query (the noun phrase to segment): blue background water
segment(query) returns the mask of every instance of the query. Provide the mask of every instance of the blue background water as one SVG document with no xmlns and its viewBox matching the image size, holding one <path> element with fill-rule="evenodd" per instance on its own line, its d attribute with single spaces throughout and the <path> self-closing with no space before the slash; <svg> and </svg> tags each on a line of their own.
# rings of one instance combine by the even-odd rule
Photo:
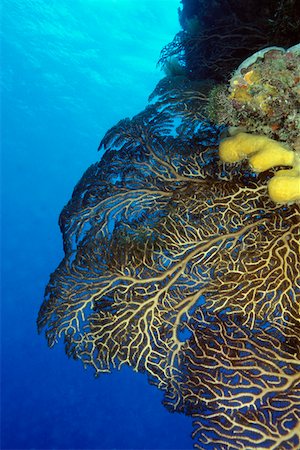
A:
<svg viewBox="0 0 300 450">
<path fill-rule="evenodd" d="M 84 371 L 80 363 L 67 359 L 61 345 L 50 351 L 43 336 L 37 336 L 35 320 L 49 276 L 63 256 L 61 238 L 57 223 L 59 212 L 70 197 L 73 188 L 85 169 L 99 158 L 96 149 L 106 130 L 122 118 L 136 114 L 144 108 L 148 96 L 162 75 L 155 66 L 162 46 L 169 42 L 179 27 L 177 17 L 178 0 L 3 0 L 2 5 L 2 70 L 2 218 L 2 390 L 1 400 L 2 406 L 2 449 L 28 449 L 191 448 L 190 432 L 191 420 L 183 415 L 168 413 L 160 404 L 162 394 L 155 388 L 148 385 L 146 377 L 127 369 L 95 379 L 91 371 Z"/>
</svg>

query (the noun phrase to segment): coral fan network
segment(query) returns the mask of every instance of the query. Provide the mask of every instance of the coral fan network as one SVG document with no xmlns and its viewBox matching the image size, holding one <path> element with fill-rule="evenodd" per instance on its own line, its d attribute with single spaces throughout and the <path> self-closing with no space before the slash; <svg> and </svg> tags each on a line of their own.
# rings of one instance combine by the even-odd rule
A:
<svg viewBox="0 0 300 450">
<path fill-rule="evenodd" d="M 268 48 L 246 60 L 224 85 L 178 72 L 163 79 L 156 88 L 146 109 L 132 119 L 123 119 L 105 135 L 100 145 L 105 152 L 101 160 L 87 170 L 75 188 L 71 199 L 60 215 L 60 225 L 64 241 L 65 257 L 51 277 L 38 318 L 39 330 L 45 329 L 50 347 L 63 337 L 67 354 L 94 368 L 96 374 L 108 372 L 125 364 L 148 375 L 149 381 L 164 392 L 164 404 L 168 409 L 192 415 L 195 446 L 202 449 L 297 449 L 300 444 L 300 309 L 299 212 L 300 58 L 299 45 L 287 51 L 282 48 Z"/>
</svg>

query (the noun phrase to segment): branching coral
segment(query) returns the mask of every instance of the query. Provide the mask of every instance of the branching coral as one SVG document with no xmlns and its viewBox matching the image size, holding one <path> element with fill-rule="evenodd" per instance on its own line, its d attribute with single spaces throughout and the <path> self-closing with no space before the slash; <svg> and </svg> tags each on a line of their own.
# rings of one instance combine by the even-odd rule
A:
<svg viewBox="0 0 300 450">
<path fill-rule="evenodd" d="M 183 7 L 179 17 L 183 29 L 175 37 L 173 41 L 162 50 L 160 62 L 164 65 L 170 57 L 176 56 L 184 67 L 187 75 L 191 79 L 212 79 L 218 82 L 226 81 L 232 72 L 240 62 L 253 52 L 272 45 L 277 45 L 288 47 L 295 44 L 299 38 L 300 25 L 298 0 L 275 0 L 271 2 L 267 0 L 250 0 L 242 3 L 238 0 L 217 0 L 210 2 L 203 0 L 182 0 Z"/>
<path fill-rule="evenodd" d="M 199 308 L 188 326 L 193 335 L 184 346 L 182 359 L 171 388 L 165 398 L 165 404 L 169 409 L 194 412 L 194 437 L 198 439 L 197 449 L 243 449 L 256 448 L 265 449 L 298 448 L 300 437 L 299 421 L 300 403 L 300 347 L 295 348 L 296 353 L 291 356 L 290 349 L 281 343 L 285 332 L 283 328 L 258 328 L 252 331 L 235 320 L 225 319 L 217 315 L 205 314 Z"/>
<path fill-rule="evenodd" d="M 299 307 L 299 210 L 297 205 L 274 205 L 267 193 L 265 171 L 254 177 L 246 162 L 224 165 L 219 161 L 218 145 L 222 127 L 213 127 L 206 121 L 200 122 L 197 112 L 197 88 L 189 83 L 185 91 L 176 90 L 176 102 L 172 89 L 169 96 L 163 94 L 143 112 L 130 121 L 126 119 L 108 132 L 101 144 L 106 151 L 101 161 L 90 168 L 76 187 L 71 200 L 61 214 L 60 223 L 64 238 L 65 258 L 51 278 L 38 320 L 40 330 L 45 327 L 50 347 L 63 336 L 67 354 L 94 368 L 97 374 L 110 371 L 125 364 L 148 374 L 150 381 L 166 391 L 166 406 L 176 410 L 182 410 L 195 417 L 195 437 L 200 448 L 204 448 L 212 435 L 217 446 L 231 441 L 230 430 L 240 433 L 240 448 L 255 448 L 261 443 L 278 442 L 286 436 L 286 419 L 277 417 L 277 405 L 281 402 L 291 429 L 295 425 L 297 405 L 297 365 L 299 361 L 300 312 Z M 255 430 L 265 424 L 251 439 L 244 428 Z M 186 329 L 192 337 L 187 340 L 181 336 Z M 293 435 L 289 442 L 296 442 L 297 436 Z"/>
<path fill-rule="evenodd" d="M 63 337 L 67 354 L 94 368 L 96 374 L 108 372 L 125 364 L 148 375 L 150 382 L 164 390 L 164 405 L 171 410 L 184 412 L 193 416 L 195 447 L 205 449 L 295 449 L 300 447 L 300 283 L 299 232 L 300 214 L 298 201 L 299 163 L 298 81 L 294 69 L 299 64 L 297 52 L 269 51 L 240 67 L 232 80 L 230 91 L 217 87 L 207 108 L 207 93 L 211 86 L 210 82 L 192 81 L 181 75 L 168 77 L 159 84 L 150 99 L 152 104 L 131 120 L 122 120 L 106 134 L 100 146 L 105 152 L 100 162 L 90 167 L 77 185 L 70 200 L 61 213 L 60 225 L 64 241 L 65 257 L 50 279 L 38 319 L 39 330 L 45 329 L 50 347 Z M 263 78 L 267 67 L 275 75 L 275 65 L 282 68 L 279 87 L 287 86 L 286 94 L 292 101 L 278 112 L 276 106 L 275 84 Z M 269 131 L 259 136 L 251 126 L 263 118 Z M 213 125 L 205 119 L 205 111 L 210 111 L 218 123 L 222 117 L 222 124 Z M 227 125 L 238 126 L 233 135 L 222 140 Z M 195 20 L 189 24 L 189 33 L 201 33 Z M 250 7 L 247 3 L 242 23 L 245 27 Z M 219 57 L 227 45 L 220 45 Z M 228 2 L 230 11 L 234 2 Z M 197 41 L 203 43 L 203 34 Z"/>
</svg>

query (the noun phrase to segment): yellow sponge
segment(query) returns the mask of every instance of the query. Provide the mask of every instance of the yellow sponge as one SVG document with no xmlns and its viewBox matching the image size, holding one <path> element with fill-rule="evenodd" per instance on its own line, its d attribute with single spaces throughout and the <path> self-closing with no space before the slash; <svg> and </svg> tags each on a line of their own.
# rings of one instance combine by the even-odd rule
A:
<svg viewBox="0 0 300 450">
<path fill-rule="evenodd" d="M 294 164 L 294 168 L 286 170 L 281 170 L 277 171 L 274 177 L 269 181 L 268 186 L 268 190 L 270 198 L 275 202 L 282 203 L 291 203 L 300 202 L 300 157 L 298 153 L 295 153 Z"/>
<path fill-rule="evenodd" d="M 278 176 L 277 174 L 268 182 L 268 190 L 270 198 L 275 202 L 280 203 L 294 203 L 300 201 L 300 176 L 297 177 L 293 176 Z"/>
<path fill-rule="evenodd" d="M 282 144 L 265 136 L 253 135 L 241 132 L 233 136 L 225 139 L 220 143 L 219 150 L 219 154 L 222 161 L 230 163 L 238 162 L 248 157 L 250 165 L 255 172 L 262 172 L 276 166 L 291 166 L 291 169 L 277 171 L 273 178 L 268 182 L 268 190 L 270 198 L 275 202 L 280 203 L 291 203 L 300 202 L 300 157 L 298 153 L 287 148 Z"/>
<path fill-rule="evenodd" d="M 269 169 L 275 166 L 293 166 L 294 162 L 294 152 L 286 148 L 279 142 L 271 139 L 265 136 L 256 135 L 240 132 L 234 136 L 225 139 L 220 143 L 219 150 L 219 154 L 222 161 L 231 163 L 243 160 L 246 157 L 250 155 L 249 162 L 253 170 L 257 172 L 261 172 Z"/>
</svg>

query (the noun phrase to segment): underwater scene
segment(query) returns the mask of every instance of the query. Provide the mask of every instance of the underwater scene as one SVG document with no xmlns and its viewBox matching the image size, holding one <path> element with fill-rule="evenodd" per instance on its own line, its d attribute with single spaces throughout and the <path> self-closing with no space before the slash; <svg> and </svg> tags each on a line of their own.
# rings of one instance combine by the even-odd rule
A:
<svg viewBox="0 0 300 450">
<path fill-rule="evenodd" d="M 1 95 L 2 199 L 1 267 L 1 450 L 111 449 L 300 450 L 300 10 L 298 0 L 214 0 L 3 0 L 1 13 L 2 67 Z"/>
</svg>

